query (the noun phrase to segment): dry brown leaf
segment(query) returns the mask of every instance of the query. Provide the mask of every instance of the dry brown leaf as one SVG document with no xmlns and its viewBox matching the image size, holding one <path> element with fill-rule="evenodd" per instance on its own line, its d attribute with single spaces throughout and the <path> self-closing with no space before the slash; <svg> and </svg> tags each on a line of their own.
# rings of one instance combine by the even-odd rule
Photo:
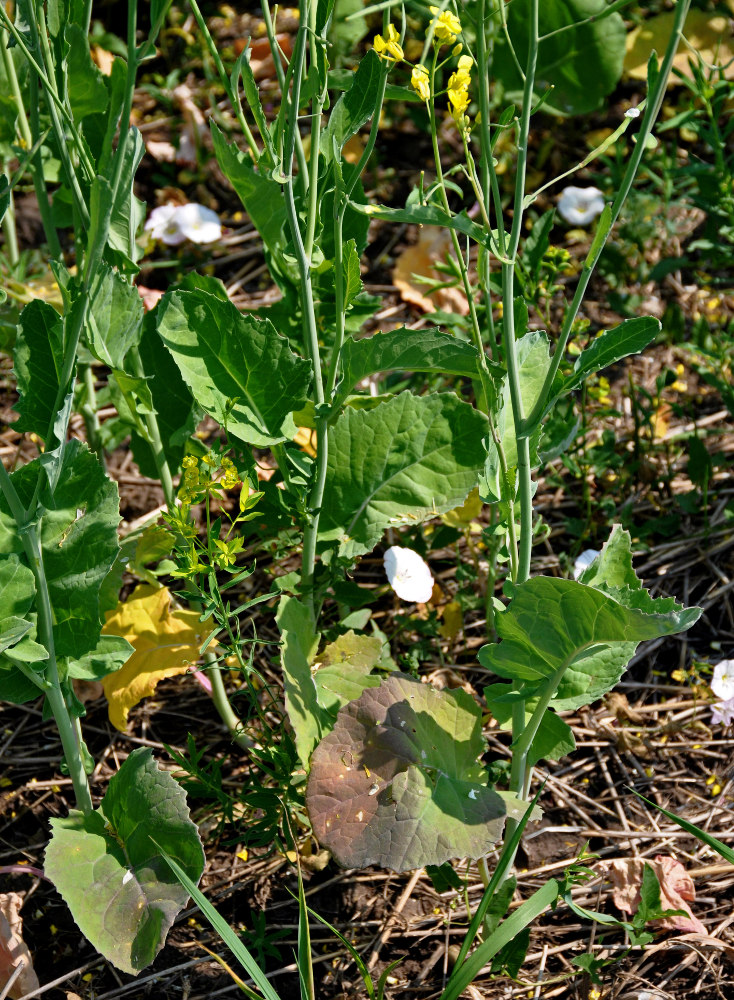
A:
<svg viewBox="0 0 734 1000">
<path fill-rule="evenodd" d="M 691 77 L 690 62 L 696 63 L 695 50 L 707 64 L 721 66 L 727 79 L 734 79 L 734 47 L 727 17 L 709 14 L 699 10 L 691 10 L 687 16 L 684 33 L 688 44 L 682 40 L 672 65 L 686 76 Z M 660 55 L 664 52 L 672 31 L 675 13 L 671 11 L 659 14 L 647 20 L 628 34 L 624 67 L 627 74 L 634 79 L 647 79 L 647 62 L 653 49 Z M 669 85 L 679 82 L 672 73 L 669 79 Z"/>
<path fill-rule="evenodd" d="M 447 277 L 435 269 L 436 262 L 443 262 L 451 249 L 451 239 L 449 231 L 438 227 L 424 226 L 419 231 L 418 242 L 401 253 L 396 260 L 392 275 L 394 285 L 399 289 L 402 298 L 426 312 L 444 311 L 453 312 L 463 316 L 468 314 L 469 306 L 465 295 L 459 288 L 449 288 L 430 293 L 426 286 L 416 282 L 414 275 L 441 281 Z"/>
<path fill-rule="evenodd" d="M 632 708 L 629 704 L 627 697 L 622 692 L 609 692 L 605 697 L 605 704 L 609 711 L 614 715 L 617 720 L 622 720 L 629 721 L 637 725 L 643 724 L 644 720 L 644 716 Z"/>
<path fill-rule="evenodd" d="M 614 905 L 623 913 L 634 914 L 640 904 L 640 890 L 645 862 L 651 865 L 660 885 L 661 909 L 684 910 L 688 916 L 679 915 L 663 918 L 653 922 L 662 929 L 707 934 L 706 929 L 702 922 L 692 914 L 688 902 L 695 900 L 695 889 L 692 879 L 681 863 L 671 856 L 657 855 L 652 862 L 639 858 L 623 858 L 602 862 L 599 867 L 609 873 L 612 882 Z"/>
<path fill-rule="evenodd" d="M 23 903 L 23 896 L 17 893 L 0 893 L 0 993 L 5 987 L 20 965 L 24 969 L 15 979 L 7 995 L 14 1000 L 39 988 L 40 984 L 33 968 L 30 952 L 22 938 L 22 918 L 19 913 Z"/>
</svg>

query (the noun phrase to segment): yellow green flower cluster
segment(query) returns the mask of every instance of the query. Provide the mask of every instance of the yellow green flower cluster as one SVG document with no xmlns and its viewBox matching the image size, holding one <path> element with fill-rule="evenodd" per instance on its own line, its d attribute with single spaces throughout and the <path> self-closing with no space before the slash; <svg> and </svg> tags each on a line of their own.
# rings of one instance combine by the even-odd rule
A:
<svg viewBox="0 0 734 1000">
<path fill-rule="evenodd" d="M 430 83 L 428 70 L 422 64 L 418 64 L 412 68 L 411 79 L 411 84 L 414 89 L 419 95 L 424 102 L 430 100 Z"/>
</svg>

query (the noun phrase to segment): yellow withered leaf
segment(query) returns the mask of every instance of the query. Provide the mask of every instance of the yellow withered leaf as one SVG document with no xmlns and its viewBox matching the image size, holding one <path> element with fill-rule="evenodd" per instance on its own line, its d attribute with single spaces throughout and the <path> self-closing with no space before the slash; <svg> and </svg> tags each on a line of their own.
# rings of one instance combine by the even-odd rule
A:
<svg viewBox="0 0 734 1000">
<path fill-rule="evenodd" d="M 722 67 L 726 79 L 734 79 L 734 65 L 732 61 L 734 53 L 727 16 L 709 14 L 698 10 L 691 10 L 687 16 L 685 26 L 685 41 L 681 41 L 673 65 L 686 76 L 693 77 L 689 63 L 696 63 L 696 53 L 700 54 L 705 63 Z M 645 21 L 627 35 L 624 67 L 627 74 L 635 79 L 646 79 L 648 59 L 655 48 L 660 58 L 664 52 L 673 27 L 674 11 L 659 14 Z M 676 84 L 678 78 L 672 73 L 667 85 Z"/>
<path fill-rule="evenodd" d="M 438 629 L 439 634 L 444 638 L 452 640 L 456 638 L 463 627 L 463 614 L 461 606 L 458 601 L 452 601 L 443 607 L 442 622 Z"/>
<path fill-rule="evenodd" d="M 474 519 L 478 517 L 481 512 L 484 504 L 480 498 L 478 488 L 474 488 L 468 495 L 463 505 L 441 515 L 441 521 L 448 526 L 461 530 L 470 525 Z"/>
<path fill-rule="evenodd" d="M 116 610 L 109 615 L 102 630 L 103 634 L 123 636 L 134 646 L 135 651 L 121 669 L 105 677 L 102 682 L 107 699 L 110 722 L 119 730 L 125 732 L 130 710 L 144 698 L 152 695 L 159 681 L 185 672 L 198 661 L 200 647 L 208 631 L 206 624 L 199 621 L 199 613 L 173 609 L 171 593 L 165 588 L 158 589 L 148 585 L 139 585 L 126 601 L 119 604 Z"/>
</svg>

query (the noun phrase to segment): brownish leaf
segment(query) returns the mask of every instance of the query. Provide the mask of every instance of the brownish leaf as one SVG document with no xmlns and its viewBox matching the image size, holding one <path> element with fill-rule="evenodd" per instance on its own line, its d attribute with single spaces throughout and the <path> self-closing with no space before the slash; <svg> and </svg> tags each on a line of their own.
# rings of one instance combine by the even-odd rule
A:
<svg viewBox="0 0 734 1000">
<path fill-rule="evenodd" d="M 692 879 L 681 863 L 671 856 L 657 855 L 653 861 L 648 861 L 659 881 L 661 905 L 662 909 L 683 910 L 688 916 L 679 915 L 664 918 L 653 922 L 662 929 L 706 934 L 706 929 L 702 922 L 692 914 L 688 902 L 695 900 L 695 890 Z M 614 905 L 623 913 L 634 914 L 640 904 L 640 890 L 645 862 L 643 858 L 621 858 L 600 863 L 600 868 L 607 871 L 612 881 Z"/>
<path fill-rule="evenodd" d="M 400 292 L 403 299 L 417 306 L 425 312 L 446 311 L 464 315 L 468 314 L 469 306 L 464 292 L 457 288 L 448 288 L 430 292 L 426 286 L 416 281 L 414 275 L 440 281 L 446 280 L 447 276 L 435 270 L 435 263 L 444 261 L 451 248 L 451 239 L 449 231 L 434 226 L 424 226 L 419 231 L 418 242 L 404 251 L 397 259 L 392 274 L 393 282 Z"/>
<path fill-rule="evenodd" d="M 23 969 L 14 981 L 7 995 L 14 1000 L 41 987 L 33 967 L 30 952 L 22 938 L 22 919 L 19 913 L 23 903 L 23 898 L 19 893 L 0 893 L 0 992 L 2 992 L 20 965 Z"/>
</svg>

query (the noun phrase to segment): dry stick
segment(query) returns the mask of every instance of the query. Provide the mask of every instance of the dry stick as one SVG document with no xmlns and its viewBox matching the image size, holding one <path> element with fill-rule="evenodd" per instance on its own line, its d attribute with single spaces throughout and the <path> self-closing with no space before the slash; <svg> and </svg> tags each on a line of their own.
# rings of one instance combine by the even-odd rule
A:
<svg viewBox="0 0 734 1000">
<path fill-rule="evenodd" d="M 370 955 L 367 965 L 368 970 L 372 970 L 378 961 L 381 949 L 387 941 L 389 937 L 394 923 L 397 917 L 402 911 L 407 903 L 416 885 L 424 872 L 423 869 L 418 869 L 413 873 L 404 890 L 398 902 L 386 920 L 384 927 L 377 940 Z"/>
</svg>

